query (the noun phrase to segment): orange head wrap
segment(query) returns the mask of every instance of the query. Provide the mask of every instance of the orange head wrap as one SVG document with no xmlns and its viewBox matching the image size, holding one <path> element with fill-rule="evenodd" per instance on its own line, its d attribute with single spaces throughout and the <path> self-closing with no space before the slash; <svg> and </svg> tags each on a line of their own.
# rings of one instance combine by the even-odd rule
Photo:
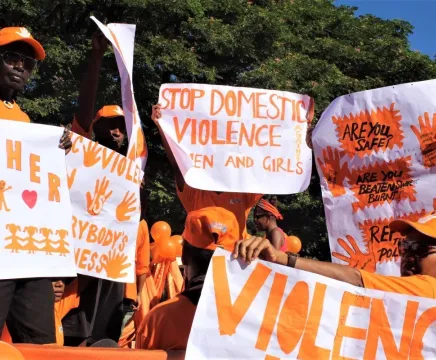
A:
<svg viewBox="0 0 436 360">
<path fill-rule="evenodd" d="M 258 202 L 257 206 L 266 211 L 270 213 L 274 216 L 279 220 L 283 220 L 283 216 L 280 213 L 278 209 L 267 200 L 263 199 L 262 199 Z"/>
</svg>

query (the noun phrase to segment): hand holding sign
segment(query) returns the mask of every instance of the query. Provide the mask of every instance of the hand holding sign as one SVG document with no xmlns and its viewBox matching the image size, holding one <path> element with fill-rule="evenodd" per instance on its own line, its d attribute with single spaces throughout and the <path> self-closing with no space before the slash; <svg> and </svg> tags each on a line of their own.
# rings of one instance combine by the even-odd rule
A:
<svg viewBox="0 0 436 360">
<path fill-rule="evenodd" d="M 351 246 L 351 247 L 342 239 L 338 239 L 338 244 L 348 253 L 349 257 L 348 257 L 336 252 L 332 252 L 333 256 L 347 263 L 348 266 L 353 268 L 360 269 L 373 273 L 376 271 L 376 261 L 374 256 L 373 251 L 372 241 L 368 242 L 368 253 L 363 253 L 359 248 L 354 238 L 348 235 L 347 234 L 347 239 Z"/>
<path fill-rule="evenodd" d="M 126 215 L 136 210 L 136 206 L 134 206 L 137 200 L 134 193 L 130 193 L 129 190 L 125 195 L 122 201 L 117 207 L 116 212 L 116 216 L 117 220 L 121 222 L 130 220 L 131 216 Z"/>
<path fill-rule="evenodd" d="M 100 179 L 96 180 L 94 196 L 93 198 L 90 192 L 86 193 L 87 206 L 87 210 L 89 214 L 94 216 L 99 214 L 102 210 L 104 203 L 109 199 L 113 192 L 111 191 L 107 193 L 107 190 L 110 182 L 105 176 L 100 183 Z"/>
<path fill-rule="evenodd" d="M 340 162 L 345 154 L 344 152 L 341 152 L 337 149 L 333 150 L 331 147 L 327 147 L 327 149 L 322 149 L 323 161 L 319 158 L 317 159 L 325 178 L 326 178 L 329 189 L 334 197 L 337 197 L 345 194 L 346 192 L 343 183 L 345 179 L 349 174 L 348 164 L 346 161 L 341 168 Z"/>
<path fill-rule="evenodd" d="M 422 116 L 417 117 L 419 121 L 420 131 L 415 125 L 411 125 L 412 130 L 416 136 L 419 142 L 423 157 L 423 163 L 426 168 L 432 167 L 436 165 L 436 113 L 433 114 L 432 123 L 430 123 L 430 116 L 428 112 L 424 112 L 424 120 Z"/>
<path fill-rule="evenodd" d="M 240 258 L 244 261 L 249 264 L 260 256 L 265 260 L 271 262 L 278 263 L 283 265 L 287 265 L 287 256 L 285 253 L 275 249 L 274 247 L 268 239 L 259 237 L 252 236 L 251 238 L 245 240 L 241 240 L 236 243 L 233 254 L 233 258 Z"/>
</svg>

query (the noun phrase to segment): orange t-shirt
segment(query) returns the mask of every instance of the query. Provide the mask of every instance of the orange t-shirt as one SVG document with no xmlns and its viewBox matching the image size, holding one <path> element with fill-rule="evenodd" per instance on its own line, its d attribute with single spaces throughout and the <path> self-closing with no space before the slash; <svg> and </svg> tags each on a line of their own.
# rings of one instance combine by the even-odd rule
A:
<svg viewBox="0 0 436 360">
<path fill-rule="evenodd" d="M 150 248 L 149 231 L 147 223 L 145 220 L 141 220 L 139 224 L 136 245 L 135 264 L 136 272 L 136 276 L 139 276 L 146 274 L 149 270 L 150 258 Z M 136 301 L 137 297 L 136 277 L 135 278 L 135 282 L 126 284 L 125 289 L 125 293 L 124 297 Z"/>
<path fill-rule="evenodd" d="M 6 105 L 5 102 L 0 100 L 0 120 L 11 120 L 23 122 L 30 123 L 30 119 L 26 113 L 24 113 L 16 103 L 9 103 L 10 107 L 8 107 L 9 105 Z"/>
<path fill-rule="evenodd" d="M 54 309 L 55 326 L 56 340 L 56 344 L 60 346 L 64 346 L 64 337 L 62 324 L 62 320 L 65 316 L 70 310 L 78 307 L 79 305 L 80 298 L 78 294 L 78 282 L 76 278 L 72 283 L 65 287 L 65 290 L 61 300 L 55 304 Z M 12 339 L 6 325 L 5 325 L 3 329 L 0 341 L 12 343 Z"/>
<path fill-rule="evenodd" d="M 137 334 L 138 339 L 137 342 L 142 349 L 157 350 L 186 350 L 187 345 L 196 309 L 196 306 L 186 297 L 182 295 L 177 296 L 154 307 L 145 317 L 140 326 L 140 330 Z"/>
<path fill-rule="evenodd" d="M 236 217 L 239 225 L 240 233 L 240 239 L 246 238 L 246 222 L 251 209 L 260 199 L 263 195 L 259 194 L 237 193 L 232 193 L 224 192 L 218 195 L 216 192 L 194 189 L 185 183 L 183 193 L 177 189 L 178 196 L 187 213 L 207 207 L 221 207 L 232 212 Z"/>
<path fill-rule="evenodd" d="M 436 299 L 436 278 L 425 275 L 418 275 L 403 277 L 385 276 L 360 270 L 364 287 L 370 289 L 378 290 L 406 295 L 409 295 Z"/>
</svg>

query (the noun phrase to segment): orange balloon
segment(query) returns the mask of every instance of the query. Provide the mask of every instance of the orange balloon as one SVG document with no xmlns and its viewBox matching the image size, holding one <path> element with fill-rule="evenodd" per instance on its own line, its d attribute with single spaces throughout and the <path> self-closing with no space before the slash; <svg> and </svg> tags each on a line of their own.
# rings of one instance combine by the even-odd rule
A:
<svg viewBox="0 0 436 360">
<path fill-rule="evenodd" d="M 10 344 L 4 342 L 0 342 L 0 353 L 1 357 L 0 358 L 3 360 L 25 360 L 24 356 L 21 353 L 21 352 Z"/>
<path fill-rule="evenodd" d="M 176 240 L 171 237 L 165 240 L 162 240 L 157 244 L 158 250 L 159 255 L 166 260 L 172 260 L 176 258 L 177 250 L 177 246 L 178 244 Z"/>
<path fill-rule="evenodd" d="M 163 240 L 169 239 L 171 235 L 171 228 L 169 224 L 163 221 L 159 221 L 154 224 L 153 225 L 150 232 L 152 237 L 155 241 L 157 243 Z"/>
<path fill-rule="evenodd" d="M 297 253 L 301 250 L 302 246 L 301 240 L 298 237 L 294 236 L 289 236 L 287 239 L 287 249 L 288 251 L 293 253 Z"/>
<path fill-rule="evenodd" d="M 178 235 L 174 235 L 169 239 L 172 239 L 176 244 L 176 257 L 180 257 L 182 256 L 183 240 L 182 236 Z"/>
</svg>

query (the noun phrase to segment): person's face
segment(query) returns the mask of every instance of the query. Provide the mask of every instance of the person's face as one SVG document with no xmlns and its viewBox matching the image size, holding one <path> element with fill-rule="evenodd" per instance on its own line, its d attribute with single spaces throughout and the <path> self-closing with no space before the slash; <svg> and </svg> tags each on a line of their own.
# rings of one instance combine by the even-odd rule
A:
<svg viewBox="0 0 436 360">
<path fill-rule="evenodd" d="M 93 128 L 95 136 L 95 140 L 100 144 L 113 150 L 118 152 L 123 146 L 125 142 L 126 138 L 126 129 L 124 117 L 116 117 L 112 118 L 102 118 L 95 122 Z"/>
<path fill-rule="evenodd" d="M 22 91 L 30 77 L 35 66 L 36 66 L 35 53 L 31 46 L 23 42 L 16 42 L 0 47 L 0 53 L 2 56 L 0 59 L 0 88 L 7 91 Z"/>
<path fill-rule="evenodd" d="M 415 230 L 413 230 L 407 234 L 405 239 L 400 242 L 399 247 L 401 258 L 401 276 L 410 276 L 420 274 L 430 274 L 436 266 L 436 240 L 433 242 L 429 242 L 428 238 Z"/>
<path fill-rule="evenodd" d="M 264 211 L 264 210 L 258 207 L 256 207 L 254 213 L 254 218 L 256 226 L 259 231 L 263 231 L 267 230 L 269 223 L 269 214 Z"/>
<path fill-rule="evenodd" d="M 62 298 L 65 289 L 65 285 L 63 281 L 59 280 L 52 283 L 55 296 L 55 302 L 59 302 Z"/>
</svg>

